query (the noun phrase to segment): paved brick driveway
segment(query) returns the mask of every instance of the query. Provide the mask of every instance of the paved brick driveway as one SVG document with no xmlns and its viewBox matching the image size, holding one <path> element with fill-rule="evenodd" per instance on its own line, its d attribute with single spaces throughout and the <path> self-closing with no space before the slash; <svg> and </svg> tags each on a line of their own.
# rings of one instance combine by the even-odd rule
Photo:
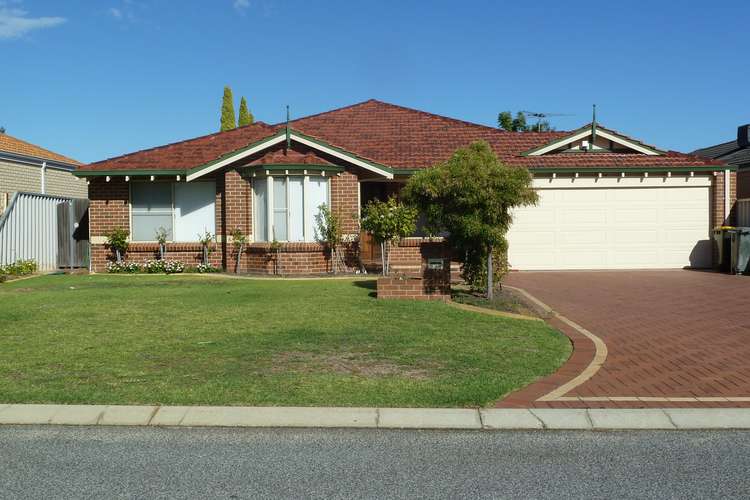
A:
<svg viewBox="0 0 750 500">
<path fill-rule="evenodd" d="M 542 407 L 663 407 L 750 406 L 750 278 L 706 272 L 679 270 L 659 271 L 559 272 L 534 272 L 512 273 L 505 283 L 525 290 L 604 341 L 608 351 L 604 364 L 588 379 L 555 401 L 543 402 L 538 399 L 579 375 L 589 365 L 596 351 L 593 342 L 557 319 L 551 322 L 572 337 L 575 345 L 575 354 L 557 373 L 513 394 L 497 405 L 505 407 L 529 406 Z"/>
</svg>

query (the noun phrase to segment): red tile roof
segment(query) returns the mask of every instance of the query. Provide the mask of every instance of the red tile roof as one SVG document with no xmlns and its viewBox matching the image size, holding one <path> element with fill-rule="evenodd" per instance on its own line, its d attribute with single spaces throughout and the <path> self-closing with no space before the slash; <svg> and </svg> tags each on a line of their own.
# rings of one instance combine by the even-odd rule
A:
<svg viewBox="0 0 750 500">
<path fill-rule="evenodd" d="M 51 160 L 75 166 L 81 165 L 81 163 L 75 160 L 57 153 L 48 150 L 4 133 L 0 133 L 0 152 L 5 152 L 33 157 L 44 160 Z"/>
<path fill-rule="evenodd" d="M 521 156 L 524 152 L 570 134 L 564 131 L 542 132 L 510 132 L 374 100 L 302 118 L 291 122 L 293 128 L 380 163 L 395 168 L 424 168 L 445 160 L 457 149 L 479 139 L 486 140 L 502 161 L 509 165 L 532 167 L 600 167 L 695 166 L 718 165 L 696 156 L 673 152 L 658 156 L 627 153 L 569 153 L 527 157 Z M 613 133 L 622 135 L 612 130 L 605 129 Z"/>
<path fill-rule="evenodd" d="M 274 134 L 277 128 L 261 122 L 257 122 L 251 125 L 236 128 L 230 131 L 220 132 L 124 155 L 81 166 L 80 171 L 93 170 L 182 170 L 201 165 Z"/>
<path fill-rule="evenodd" d="M 449 158 L 456 149 L 479 139 L 488 141 L 500 159 L 509 165 L 531 167 L 649 167 L 710 166 L 721 165 L 720 162 L 671 151 L 663 155 L 649 155 L 630 153 L 562 153 L 537 156 L 521 156 L 524 152 L 570 134 L 570 132 L 511 132 L 374 100 L 368 101 L 291 121 L 293 129 L 369 160 L 397 169 L 426 168 Z M 86 165 L 80 170 L 161 169 L 187 169 L 201 165 L 283 130 L 284 124 L 268 125 L 260 122 L 252 125 L 138 152 Z"/>
<path fill-rule="evenodd" d="M 285 151 L 284 148 L 279 147 L 249 162 L 248 165 L 258 166 L 261 165 L 292 165 L 332 165 L 331 162 L 317 155 L 310 151 L 303 152 L 292 149 Z"/>
</svg>

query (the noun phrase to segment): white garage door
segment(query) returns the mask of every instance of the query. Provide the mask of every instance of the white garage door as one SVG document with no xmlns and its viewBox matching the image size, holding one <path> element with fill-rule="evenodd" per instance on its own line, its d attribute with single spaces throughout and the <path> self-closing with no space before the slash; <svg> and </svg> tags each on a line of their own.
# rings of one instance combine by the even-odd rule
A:
<svg viewBox="0 0 750 500">
<path fill-rule="evenodd" d="M 537 206 L 520 209 L 515 212 L 514 224 L 508 235 L 510 265 L 514 270 L 679 268 L 686 266 L 707 267 L 711 265 L 711 246 L 709 238 L 709 178 L 668 178 L 622 179 L 622 183 L 606 177 L 597 181 L 591 179 L 534 180 L 541 199 Z"/>
</svg>

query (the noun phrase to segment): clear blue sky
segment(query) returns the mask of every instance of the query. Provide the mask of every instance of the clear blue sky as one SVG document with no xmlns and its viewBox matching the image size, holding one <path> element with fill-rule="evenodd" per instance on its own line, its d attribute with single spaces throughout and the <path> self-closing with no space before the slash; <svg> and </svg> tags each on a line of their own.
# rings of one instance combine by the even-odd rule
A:
<svg viewBox="0 0 750 500">
<path fill-rule="evenodd" d="M 738 124 L 750 122 L 750 59 L 747 40 L 750 1 L 563 2 L 559 1 L 412 1 L 162 0 L 0 0 L 0 122 L 8 133 L 86 162 L 216 131 L 223 85 L 232 85 L 236 100 L 245 95 L 257 120 L 281 122 L 287 103 L 296 117 L 373 98 L 493 126 L 499 110 L 521 110 L 576 114 L 552 120 L 557 129 L 572 129 L 589 121 L 594 101 L 603 124 L 662 147 L 686 151 L 733 138 Z"/>
</svg>

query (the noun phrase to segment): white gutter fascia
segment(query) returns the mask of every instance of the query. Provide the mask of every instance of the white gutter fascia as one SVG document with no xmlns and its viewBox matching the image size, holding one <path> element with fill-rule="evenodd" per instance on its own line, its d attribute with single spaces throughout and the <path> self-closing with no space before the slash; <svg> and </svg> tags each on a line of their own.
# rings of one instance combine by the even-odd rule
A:
<svg viewBox="0 0 750 500">
<path fill-rule="evenodd" d="M 730 197 L 730 170 L 724 170 L 724 219 L 725 223 L 729 217 L 731 208 Z"/>
</svg>

